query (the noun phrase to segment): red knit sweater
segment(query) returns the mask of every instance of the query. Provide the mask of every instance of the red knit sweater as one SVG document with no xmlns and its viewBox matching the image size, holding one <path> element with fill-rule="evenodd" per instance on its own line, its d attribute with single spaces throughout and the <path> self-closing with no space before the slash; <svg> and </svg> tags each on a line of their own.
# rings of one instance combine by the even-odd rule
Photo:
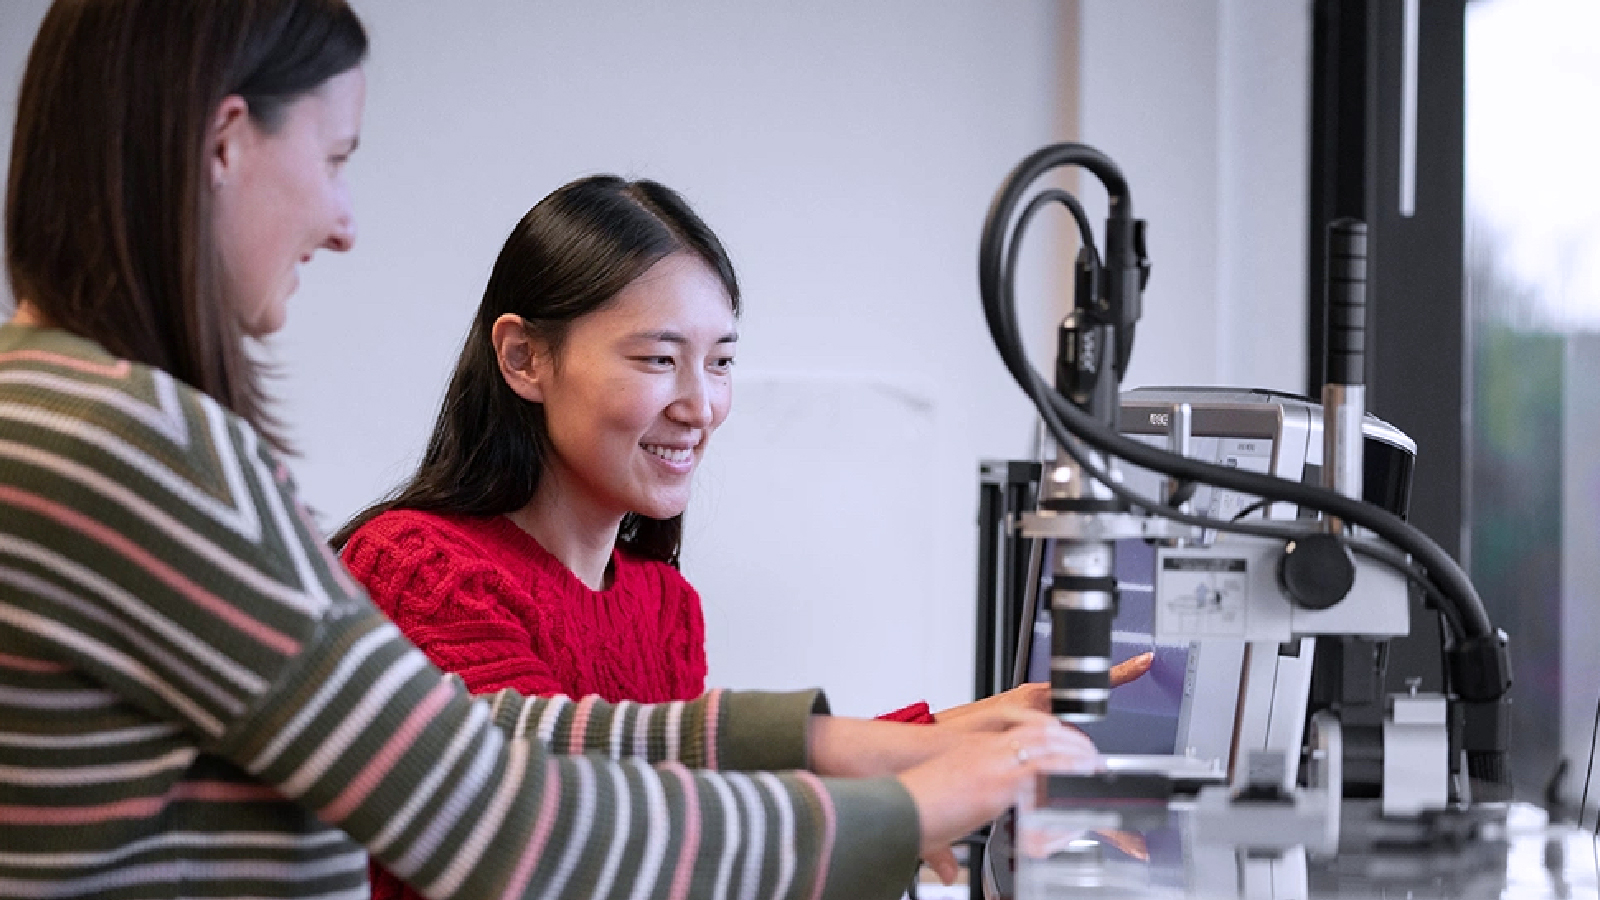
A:
<svg viewBox="0 0 1600 900">
<path fill-rule="evenodd" d="M 702 695 L 707 670 L 702 612 L 698 594 L 674 567 L 614 551 L 611 587 L 595 592 L 506 516 L 471 517 L 393 510 L 372 519 L 353 534 L 342 553 L 344 563 L 380 607 L 440 669 L 459 674 L 473 694 L 510 688 L 527 695 L 598 695 L 610 702 L 629 700 L 652 703 L 691 699 Z M 420 898 L 395 878 L 374 865 L 372 899 Z M 917 703 L 879 718 L 920 723 L 933 722 L 926 703 Z"/>
<path fill-rule="evenodd" d="M 591 591 L 566 566 L 505 516 L 468 517 L 395 510 L 376 517 L 356 532 L 343 550 L 344 562 L 375 602 L 441 669 L 459 674 L 474 694 L 510 688 L 527 695 L 598 695 L 608 701 L 664 702 L 699 697 L 705 690 L 704 628 L 699 596 L 677 570 L 663 563 L 638 559 L 618 549 L 612 557 L 613 584 L 604 591 Z"/>
</svg>

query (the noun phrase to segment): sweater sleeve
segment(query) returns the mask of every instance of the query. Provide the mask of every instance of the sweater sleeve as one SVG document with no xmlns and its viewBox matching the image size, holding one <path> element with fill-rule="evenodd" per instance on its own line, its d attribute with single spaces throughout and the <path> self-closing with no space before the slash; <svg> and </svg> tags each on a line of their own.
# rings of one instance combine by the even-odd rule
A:
<svg viewBox="0 0 1600 900">
<path fill-rule="evenodd" d="M 102 688 L 70 695 L 175 727 L 190 740 L 152 766 L 99 771 L 98 778 L 124 777 L 118 815 L 148 817 L 147 832 L 216 830 L 221 823 L 285 821 L 284 798 L 361 842 L 390 869 L 431 898 L 656 896 L 897 897 L 915 863 L 917 818 L 909 796 L 895 779 L 828 781 L 802 771 L 736 771 L 744 768 L 800 766 L 817 695 L 712 694 L 690 702 L 652 707 L 565 699 L 529 700 L 511 692 L 480 700 L 431 665 L 351 582 L 297 502 L 286 470 L 246 424 L 169 380 L 136 396 L 114 382 L 95 388 L 122 394 L 96 411 L 92 392 L 72 391 L 46 415 L 25 418 L 2 403 L 8 437 L 0 481 L 0 567 L 30 574 L 0 594 L 1 645 L 40 660 L 30 679 L 72 675 Z M 37 806 L 67 805 L 57 760 L 40 754 L 11 762 L 0 779 L 17 778 Z M 230 761 L 272 790 L 243 796 L 188 780 L 207 757 Z M 80 850 L 109 831 L 78 829 L 61 840 Z M 287 862 L 256 877 L 314 877 Z M 549 742 L 507 735 L 522 729 L 548 729 Z M 85 426 L 85 407 L 116 424 Z M 59 866 L 94 857 L 95 853 L 61 853 Z M 75 728 L 106 718 L 76 716 Z M 0 800 L 18 795 L 0 782 Z M 49 846 L 36 831 L 27 845 Z"/>
<path fill-rule="evenodd" d="M 362 728 L 338 756 L 330 757 L 325 735 L 310 730 L 290 736 L 261 724 L 283 718 L 276 701 L 234 735 L 244 758 L 260 762 L 262 746 L 284 747 L 260 775 L 366 845 L 385 867 L 429 897 L 522 896 L 623 897 L 643 888 L 650 896 L 683 885 L 686 897 L 749 891 L 781 897 L 898 897 L 916 864 L 917 814 L 903 787 L 895 779 L 833 780 L 790 769 L 803 761 L 805 728 L 819 695 L 712 693 L 693 701 L 658 705 L 607 704 L 595 697 L 528 699 L 509 691 L 475 701 L 425 664 L 400 683 L 389 677 L 418 654 L 396 638 L 373 649 L 384 664 L 337 690 L 338 712 L 394 683 L 370 727 Z M 316 677 L 305 684 L 284 684 L 288 708 L 298 709 L 328 685 Z M 416 793 L 443 759 L 452 775 L 430 792 Z M 344 647 L 361 638 L 329 629 L 329 642 Z M 520 739 L 522 731 L 544 728 L 549 741 Z M 653 765 L 630 753 L 647 746 Z"/>
<path fill-rule="evenodd" d="M 529 696 L 560 694 L 565 690 L 549 661 L 537 651 L 534 637 L 514 610 L 530 608 L 524 589 L 510 583 L 501 571 L 427 517 L 386 517 L 373 520 L 353 535 L 341 554 L 344 564 L 377 605 L 441 670 L 458 674 L 474 695 L 508 688 Z"/>
<path fill-rule="evenodd" d="M 877 716 L 879 720 L 899 722 L 914 724 L 933 724 L 936 720 L 926 701 L 918 701 L 917 703 Z"/>
</svg>

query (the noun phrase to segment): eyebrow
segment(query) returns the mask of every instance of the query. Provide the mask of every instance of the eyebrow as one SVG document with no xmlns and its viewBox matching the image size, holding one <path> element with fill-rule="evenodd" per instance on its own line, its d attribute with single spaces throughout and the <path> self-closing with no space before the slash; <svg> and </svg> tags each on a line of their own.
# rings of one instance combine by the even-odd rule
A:
<svg viewBox="0 0 1600 900">
<path fill-rule="evenodd" d="M 660 331 L 638 332 L 629 336 L 629 340 L 680 344 L 689 344 L 688 339 L 683 333 L 667 330 Z M 736 332 L 727 332 L 714 343 L 720 344 L 737 342 L 738 336 Z"/>
</svg>

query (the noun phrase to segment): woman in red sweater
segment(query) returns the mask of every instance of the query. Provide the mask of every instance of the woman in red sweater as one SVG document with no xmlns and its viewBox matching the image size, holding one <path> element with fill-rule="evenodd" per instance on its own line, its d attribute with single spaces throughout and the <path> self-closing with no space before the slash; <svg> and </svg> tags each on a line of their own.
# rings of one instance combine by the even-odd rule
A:
<svg viewBox="0 0 1600 900">
<path fill-rule="evenodd" d="M 597 695 L 609 701 L 660 702 L 698 697 L 705 688 L 704 628 L 699 597 L 678 571 L 682 515 L 690 497 L 690 480 L 711 436 L 729 412 L 740 294 L 731 263 L 716 236 L 676 193 L 654 182 L 596 176 L 567 184 L 537 204 L 510 234 L 496 261 L 418 471 L 393 497 L 363 512 L 334 537 L 346 564 L 383 610 L 439 667 L 459 674 L 475 694 L 508 687 L 529 695 Z M 1048 709 L 1047 685 L 1029 685 L 1003 696 L 939 714 L 945 720 L 996 703 Z M 933 722 L 925 702 L 884 716 L 902 721 Z M 1149 660 L 1136 658 L 1114 680 L 1138 676 Z M 390 878 L 378 878 L 375 897 L 399 885 Z"/>
<path fill-rule="evenodd" d="M 700 599 L 676 568 L 689 479 L 707 440 L 727 414 L 739 292 L 731 265 L 717 238 L 674 192 L 652 182 L 593 176 L 565 186 L 540 202 L 519 222 L 499 254 L 419 469 L 393 497 L 360 514 L 334 538 L 347 564 L 383 608 L 442 668 L 459 673 L 475 693 L 509 687 L 533 695 L 564 694 L 653 703 L 703 694 L 706 668 Z"/>
</svg>

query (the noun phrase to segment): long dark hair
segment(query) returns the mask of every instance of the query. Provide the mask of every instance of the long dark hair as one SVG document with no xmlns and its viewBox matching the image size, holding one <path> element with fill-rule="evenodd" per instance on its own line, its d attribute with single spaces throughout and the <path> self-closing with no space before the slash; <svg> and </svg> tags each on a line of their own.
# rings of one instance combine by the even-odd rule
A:
<svg viewBox="0 0 1600 900">
<path fill-rule="evenodd" d="M 503 515 L 526 506 L 535 495 L 550 446 L 542 405 L 522 399 L 504 382 L 490 337 L 494 322 L 505 313 L 520 316 L 535 339 L 558 355 L 573 321 L 602 307 L 659 260 L 675 253 L 693 253 L 717 273 L 737 315 L 741 300 L 732 264 L 717 237 L 676 192 L 655 182 L 600 175 L 568 183 L 539 202 L 520 221 L 502 247 L 454 371 L 418 471 L 387 499 L 359 513 L 334 536 L 332 543 L 341 549 L 356 529 L 382 512 L 399 509 L 477 516 Z M 629 512 L 620 527 L 618 545 L 636 555 L 677 565 L 681 543 L 682 516 L 660 521 Z"/>
<path fill-rule="evenodd" d="M 8 179 L 5 218 L 6 267 L 14 294 L 29 301 L 47 323 L 89 338 L 119 357 L 161 368 L 210 396 L 257 427 L 276 448 L 285 449 L 278 421 L 268 412 L 259 363 L 252 360 L 239 316 L 223 297 L 204 164 L 210 123 L 224 97 L 242 96 L 256 125 L 269 133 L 279 127 L 285 106 L 364 60 L 368 40 L 359 19 L 342 0 L 56 0 L 41 23 L 22 81 Z"/>
</svg>

